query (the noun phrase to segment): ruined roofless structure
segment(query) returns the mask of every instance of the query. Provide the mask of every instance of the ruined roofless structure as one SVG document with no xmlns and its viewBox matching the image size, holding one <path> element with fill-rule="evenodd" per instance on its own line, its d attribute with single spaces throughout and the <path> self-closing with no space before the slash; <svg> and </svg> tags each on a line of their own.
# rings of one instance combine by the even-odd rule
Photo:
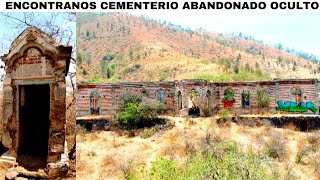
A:
<svg viewBox="0 0 320 180">
<path fill-rule="evenodd" d="M 204 116 L 213 115 L 220 109 L 225 108 L 229 108 L 233 114 L 252 114 L 264 112 L 276 112 L 280 110 L 289 112 L 303 110 L 305 114 L 318 114 L 319 102 L 319 93 L 320 85 L 318 79 L 276 79 L 271 81 L 232 82 L 218 83 L 214 83 L 203 80 L 184 80 L 169 82 L 127 82 L 99 84 L 77 84 L 77 116 L 96 115 L 108 115 L 115 116 L 117 112 L 122 111 L 122 102 L 121 98 L 123 95 L 130 94 L 142 95 L 152 99 L 156 99 L 164 104 L 167 112 L 177 115 L 184 116 L 190 115 L 193 104 L 189 97 L 191 92 L 197 94 L 201 101 L 199 116 L 200 115 Z M 257 94 L 260 89 L 264 91 L 270 99 L 267 107 L 259 107 L 258 103 L 259 99 Z M 299 106 L 295 108 L 286 108 L 288 103 L 293 106 Z M 283 103 L 284 108 L 276 108 Z M 305 104 L 306 108 L 299 108 L 300 106 Z"/>
<path fill-rule="evenodd" d="M 3 107 L 2 134 L 1 140 L 3 145 L 9 149 L 6 153 L 1 156 L 0 163 L 8 163 L 10 159 L 13 164 L 17 162 L 20 166 L 31 169 L 45 168 L 49 177 L 55 177 L 67 172 L 68 168 L 68 159 L 66 153 L 66 88 L 66 84 L 65 77 L 68 72 L 72 47 L 59 45 L 54 39 L 36 27 L 27 27 L 12 43 L 9 52 L 2 57 L 5 64 L 6 77 L 3 83 Z"/>
</svg>

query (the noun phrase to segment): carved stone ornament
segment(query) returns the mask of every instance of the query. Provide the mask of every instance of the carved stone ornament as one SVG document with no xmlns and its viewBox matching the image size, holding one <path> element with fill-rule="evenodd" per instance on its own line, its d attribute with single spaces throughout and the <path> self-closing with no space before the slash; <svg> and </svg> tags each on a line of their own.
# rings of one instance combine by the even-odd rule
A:
<svg viewBox="0 0 320 180">
<path fill-rule="evenodd" d="M 27 57 L 29 58 L 33 58 L 37 57 L 41 55 L 41 53 L 38 49 L 34 48 L 31 48 L 27 50 Z"/>
<path fill-rule="evenodd" d="M 37 37 L 32 33 L 31 33 L 27 35 L 27 39 L 25 39 L 29 42 L 32 41 L 36 41 L 37 39 Z"/>
</svg>

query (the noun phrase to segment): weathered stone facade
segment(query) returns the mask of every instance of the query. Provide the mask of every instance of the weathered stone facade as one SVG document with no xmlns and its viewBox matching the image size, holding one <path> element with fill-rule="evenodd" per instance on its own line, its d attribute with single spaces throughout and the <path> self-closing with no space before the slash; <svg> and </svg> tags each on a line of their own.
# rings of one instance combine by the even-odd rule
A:
<svg viewBox="0 0 320 180">
<path fill-rule="evenodd" d="M 66 84 L 65 77 L 68 72 L 72 48 L 71 46 L 63 46 L 56 43 L 54 39 L 35 27 L 29 27 L 19 35 L 12 44 L 8 53 L 2 57 L 6 65 L 6 77 L 4 81 L 3 92 L 3 123 L 2 142 L 9 150 L 9 154 L 17 159 L 18 164 L 24 166 L 32 168 L 47 168 L 49 177 L 57 176 L 67 170 L 68 164 L 66 153 L 65 129 L 66 125 Z"/>
<path fill-rule="evenodd" d="M 250 82 L 211 83 L 203 80 L 185 80 L 170 82 L 126 82 L 115 84 L 77 84 L 77 116 L 92 115 L 90 95 L 94 92 L 100 94 L 97 100 L 96 107 L 99 111 L 99 115 L 114 115 L 121 109 L 121 95 L 126 93 L 135 94 L 145 94 L 150 98 L 157 99 L 164 102 L 167 110 L 183 116 L 188 116 L 188 110 L 192 105 L 189 98 L 189 93 L 192 91 L 196 91 L 202 101 L 202 104 L 206 106 L 208 113 L 212 115 L 218 110 L 226 106 L 225 104 L 224 95 L 226 89 L 232 89 L 234 96 L 234 100 L 230 109 L 234 114 L 245 114 L 256 113 L 265 111 L 272 112 L 276 112 L 277 102 L 281 100 L 282 102 L 291 101 L 295 101 L 296 99 L 292 93 L 292 88 L 296 88 L 301 91 L 299 95 L 300 101 L 305 101 L 313 103 L 314 107 L 318 108 L 319 92 L 319 82 L 315 79 L 291 79 L 287 80 L 260 81 Z M 257 101 L 257 90 L 262 88 L 265 89 L 270 98 L 270 102 L 268 108 L 258 108 Z M 249 95 L 248 102 L 245 101 L 244 91 L 248 92 Z M 200 109 L 200 114 L 203 115 L 205 113 Z M 164 95 L 164 99 L 158 98 Z"/>
</svg>

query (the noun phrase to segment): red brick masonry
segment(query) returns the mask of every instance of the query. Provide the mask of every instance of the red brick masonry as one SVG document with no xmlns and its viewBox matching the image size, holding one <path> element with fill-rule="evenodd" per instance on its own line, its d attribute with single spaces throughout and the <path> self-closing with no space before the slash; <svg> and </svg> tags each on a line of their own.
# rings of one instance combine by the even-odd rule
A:
<svg viewBox="0 0 320 180">
<path fill-rule="evenodd" d="M 207 103 L 210 110 L 210 114 L 212 115 L 219 109 L 224 108 L 224 93 L 226 89 L 231 88 L 234 94 L 234 102 L 231 109 L 233 113 L 244 114 L 248 114 L 266 111 L 276 112 L 275 108 L 278 100 L 287 101 L 296 101 L 297 97 L 292 92 L 293 87 L 302 90 L 299 99 L 304 102 L 312 102 L 317 109 L 319 106 L 319 83 L 317 79 L 278 79 L 271 81 L 234 82 L 226 83 L 213 83 L 202 80 L 185 80 L 170 82 L 130 82 L 99 84 L 77 84 L 77 116 L 91 115 L 90 105 L 91 107 L 90 97 L 91 93 L 98 92 L 100 96 L 98 98 L 97 102 L 99 107 L 98 114 L 105 115 L 115 115 L 121 108 L 121 96 L 126 93 L 135 94 L 144 94 L 150 98 L 155 99 L 160 96 L 164 96 L 164 101 L 162 100 L 165 105 L 167 110 L 173 112 L 182 116 L 186 116 L 191 105 L 189 99 L 189 92 L 193 90 L 198 92 L 203 102 Z M 265 88 L 267 91 L 271 100 L 269 106 L 266 108 L 258 108 L 257 103 L 257 88 Z M 244 91 L 248 91 L 250 95 L 249 102 L 244 107 L 242 92 Z"/>
</svg>

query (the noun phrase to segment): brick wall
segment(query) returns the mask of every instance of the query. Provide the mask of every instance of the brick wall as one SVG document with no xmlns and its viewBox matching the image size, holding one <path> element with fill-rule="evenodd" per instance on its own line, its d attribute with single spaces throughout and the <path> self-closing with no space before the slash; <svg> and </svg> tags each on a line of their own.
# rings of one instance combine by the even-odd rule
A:
<svg viewBox="0 0 320 180">
<path fill-rule="evenodd" d="M 242 114 L 255 113 L 263 111 L 268 111 L 275 112 L 275 108 L 278 100 L 287 101 L 293 101 L 290 89 L 293 87 L 301 87 L 303 100 L 304 101 L 313 102 L 317 108 L 319 96 L 318 89 L 318 81 L 314 79 L 293 79 L 291 80 L 281 80 L 267 81 L 245 82 L 223 83 L 212 83 L 202 80 L 184 80 L 172 82 L 143 82 L 111 84 L 101 84 L 97 85 L 91 84 L 78 84 L 77 103 L 77 112 L 78 116 L 87 115 L 89 114 L 90 98 L 89 100 L 90 93 L 94 90 L 101 92 L 101 114 L 111 115 L 115 115 L 117 111 L 121 110 L 121 95 L 126 93 L 135 94 L 147 94 L 149 98 L 156 99 L 156 92 L 159 90 L 164 90 L 166 97 L 166 108 L 174 110 L 178 114 L 184 116 L 188 114 L 188 109 L 191 105 L 189 99 L 189 92 L 193 90 L 199 93 L 203 102 L 209 101 L 211 114 L 216 110 L 224 107 L 224 92 L 227 88 L 231 88 L 233 90 L 235 100 L 232 108 L 230 108 L 233 112 Z M 257 107 L 257 88 L 265 88 L 267 91 L 271 100 L 268 108 L 261 109 Z M 242 107 L 242 98 L 241 93 L 244 89 L 250 92 L 250 106 L 246 107 Z M 178 93 L 180 90 L 182 97 L 182 110 L 178 110 Z M 210 93 L 210 97 L 206 95 Z"/>
</svg>

